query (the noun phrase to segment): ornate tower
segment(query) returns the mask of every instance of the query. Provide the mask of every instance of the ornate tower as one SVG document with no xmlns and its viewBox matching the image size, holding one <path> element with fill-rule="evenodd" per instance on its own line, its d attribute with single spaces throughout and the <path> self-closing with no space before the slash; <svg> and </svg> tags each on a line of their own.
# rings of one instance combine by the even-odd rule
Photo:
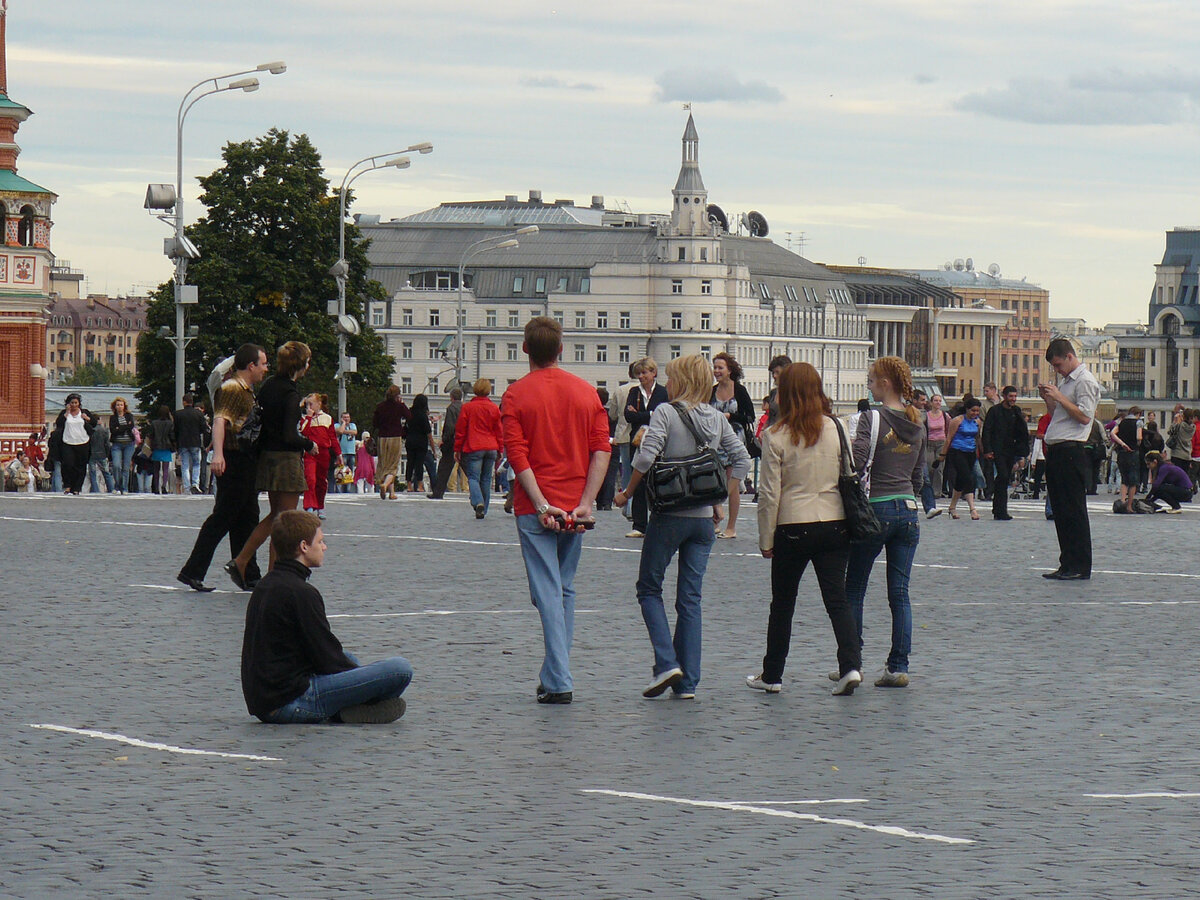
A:
<svg viewBox="0 0 1200 900">
<path fill-rule="evenodd" d="M 673 193 L 674 200 L 671 221 L 671 230 L 673 235 L 708 236 L 713 232 L 706 216 L 707 192 L 700 173 L 698 161 L 699 136 L 690 113 L 682 139 L 682 160 L 680 172 Z"/>
<path fill-rule="evenodd" d="M 8 456 L 31 431 L 41 428 L 45 420 L 44 387 L 46 307 L 49 302 L 50 272 L 54 257 L 50 251 L 51 207 L 57 198 L 54 193 L 17 175 L 16 159 L 21 151 L 14 139 L 20 126 L 32 114 L 29 109 L 9 98 L 6 67 L 7 0 L 0 0 L 0 235 L 3 239 L 0 249 L 0 456 Z"/>
</svg>

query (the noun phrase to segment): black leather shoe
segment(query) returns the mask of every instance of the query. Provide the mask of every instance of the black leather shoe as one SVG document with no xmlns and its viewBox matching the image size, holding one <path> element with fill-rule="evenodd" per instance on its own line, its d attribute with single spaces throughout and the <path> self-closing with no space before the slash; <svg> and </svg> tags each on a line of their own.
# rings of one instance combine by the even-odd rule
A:
<svg viewBox="0 0 1200 900">
<path fill-rule="evenodd" d="M 1006 515 L 998 515 L 994 516 L 994 520 L 1004 521 L 1008 521 L 1014 518 L 1010 515 L 1004 514 Z"/>
<path fill-rule="evenodd" d="M 543 704 L 572 704 L 573 696 L 572 692 L 548 692 L 537 695 L 537 702 Z"/>
<path fill-rule="evenodd" d="M 235 560 L 231 560 L 223 566 L 224 571 L 228 574 L 235 585 L 240 590 L 245 591 L 249 590 L 244 577 L 237 567 Z"/>
<path fill-rule="evenodd" d="M 1090 574 L 1079 573 L 1075 572 L 1064 572 L 1059 574 L 1057 580 L 1090 580 Z"/>
<path fill-rule="evenodd" d="M 1043 578 L 1051 580 L 1059 580 L 1064 573 L 1064 570 L 1060 568 L 1052 572 L 1042 574 Z"/>
<path fill-rule="evenodd" d="M 187 586 L 192 590 L 198 592 L 210 592 L 215 589 L 206 585 L 199 579 L 192 578 L 181 573 L 177 574 L 177 581 Z"/>
</svg>

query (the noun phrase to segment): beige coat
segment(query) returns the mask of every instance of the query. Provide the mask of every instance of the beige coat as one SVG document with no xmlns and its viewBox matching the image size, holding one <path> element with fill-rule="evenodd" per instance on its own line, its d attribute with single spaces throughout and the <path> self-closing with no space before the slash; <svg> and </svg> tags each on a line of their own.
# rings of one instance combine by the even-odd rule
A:
<svg viewBox="0 0 1200 900">
<path fill-rule="evenodd" d="M 773 550 L 776 526 L 784 524 L 836 521 L 844 520 L 844 510 L 837 484 L 840 471 L 840 440 L 835 422 L 825 416 L 820 440 L 811 447 L 806 447 L 802 438 L 799 446 L 792 442 L 790 431 L 779 425 L 764 430 L 762 436 L 762 467 L 760 475 L 758 511 L 759 543 L 761 551 Z"/>
</svg>

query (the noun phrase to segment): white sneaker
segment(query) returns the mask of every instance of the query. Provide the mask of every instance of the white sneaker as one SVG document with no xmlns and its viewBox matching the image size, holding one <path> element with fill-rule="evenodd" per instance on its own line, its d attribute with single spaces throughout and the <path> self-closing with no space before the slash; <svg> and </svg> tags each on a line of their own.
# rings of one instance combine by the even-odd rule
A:
<svg viewBox="0 0 1200 900">
<path fill-rule="evenodd" d="M 926 519 L 932 519 L 942 514 L 943 510 L 941 509 L 935 509 L 927 511 L 926 515 Z"/>
<path fill-rule="evenodd" d="M 746 684 L 748 688 L 755 690 L 760 690 L 769 693 L 779 693 L 782 688 L 782 683 L 772 683 L 766 682 L 761 674 L 746 676 Z"/>
<path fill-rule="evenodd" d="M 1167 514 L 1182 514 L 1182 508 L 1175 509 L 1177 508 L 1168 508 L 1163 511 Z"/>
<path fill-rule="evenodd" d="M 625 537 L 630 538 L 644 538 L 644 533 L 638 530 L 634 529 L 627 533 L 626 533 Z"/>
<path fill-rule="evenodd" d="M 680 667 L 675 667 L 655 676 L 649 685 L 643 689 L 642 696 L 646 698 L 653 698 L 658 696 L 681 681 L 684 675 Z"/>
<path fill-rule="evenodd" d="M 855 688 L 862 682 L 862 677 L 860 672 L 856 670 L 852 670 L 840 678 L 832 691 L 832 695 L 849 695 L 853 693 Z"/>
<path fill-rule="evenodd" d="M 901 672 L 892 672 L 885 667 L 881 676 L 874 682 L 875 686 L 884 687 L 906 687 L 909 683 L 909 677 L 907 673 Z"/>
</svg>

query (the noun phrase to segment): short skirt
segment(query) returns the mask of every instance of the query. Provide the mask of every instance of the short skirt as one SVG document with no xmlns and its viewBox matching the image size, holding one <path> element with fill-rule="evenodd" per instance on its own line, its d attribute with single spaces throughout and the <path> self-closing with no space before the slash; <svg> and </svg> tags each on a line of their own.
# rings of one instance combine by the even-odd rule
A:
<svg viewBox="0 0 1200 900">
<path fill-rule="evenodd" d="M 256 479 L 256 487 L 259 492 L 263 490 L 284 493 L 304 493 L 307 489 L 307 482 L 305 477 L 302 452 L 291 451 L 265 451 L 260 453 L 257 460 Z"/>
<path fill-rule="evenodd" d="M 152 450 L 151 460 L 154 462 L 171 462 L 173 459 L 173 454 L 171 450 Z"/>
</svg>

